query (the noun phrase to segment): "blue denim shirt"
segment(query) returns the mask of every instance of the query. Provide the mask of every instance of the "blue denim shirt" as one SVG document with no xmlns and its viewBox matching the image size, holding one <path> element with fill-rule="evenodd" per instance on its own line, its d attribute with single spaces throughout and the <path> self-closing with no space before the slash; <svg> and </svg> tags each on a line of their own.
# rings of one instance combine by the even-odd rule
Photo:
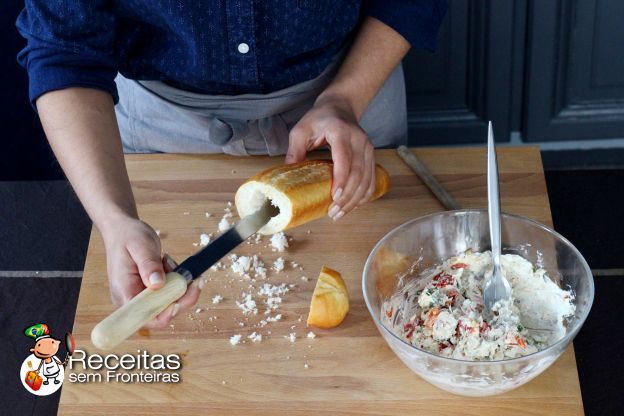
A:
<svg viewBox="0 0 624 416">
<path fill-rule="evenodd" d="M 350 37 L 364 16 L 373 16 L 393 28 L 416 48 L 434 49 L 437 32 L 442 17 L 446 11 L 446 0 L 124 0 L 27 0 L 25 8 L 17 19 L 17 28 L 27 40 L 27 45 L 18 56 L 18 61 L 27 69 L 30 80 L 29 94 L 32 104 L 41 95 L 49 91 L 74 86 L 90 87 L 108 91 L 118 101 L 114 79 L 118 71 L 127 78 L 145 80 L 160 80 L 182 89 L 209 94 L 269 93 L 318 76 Z"/>
</svg>

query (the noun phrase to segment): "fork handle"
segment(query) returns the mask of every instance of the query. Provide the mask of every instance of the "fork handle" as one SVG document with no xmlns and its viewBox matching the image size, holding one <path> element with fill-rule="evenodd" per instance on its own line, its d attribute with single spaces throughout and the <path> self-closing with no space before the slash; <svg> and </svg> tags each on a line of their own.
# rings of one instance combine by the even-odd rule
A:
<svg viewBox="0 0 624 416">
<path fill-rule="evenodd" d="M 500 269 L 501 241 L 501 220 L 499 178 L 496 151 L 491 120 L 488 127 L 487 175 L 488 203 L 488 213 L 490 230 L 491 248 L 494 269 Z"/>
</svg>

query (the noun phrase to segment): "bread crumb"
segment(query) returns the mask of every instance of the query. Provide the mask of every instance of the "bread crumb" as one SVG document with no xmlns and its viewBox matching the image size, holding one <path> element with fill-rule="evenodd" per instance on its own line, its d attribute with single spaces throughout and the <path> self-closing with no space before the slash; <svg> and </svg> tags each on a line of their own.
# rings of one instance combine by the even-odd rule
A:
<svg viewBox="0 0 624 416">
<path fill-rule="evenodd" d="M 219 304 L 223 298 L 221 295 L 215 295 L 212 299 L 212 304 Z"/>
<path fill-rule="evenodd" d="M 309 278 L 305 276 L 301 276 L 301 280 L 307 282 L 309 281 Z"/>
<path fill-rule="evenodd" d="M 254 270 L 255 276 L 257 278 L 266 279 L 267 275 L 266 274 L 267 269 L 264 267 L 264 263 L 261 261 L 257 255 L 254 255 L 252 259 L 252 266 Z"/>
<path fill-rule="evenodd" d="M 278 285 L 274 285 L 270 283 L 264 283 L 257 293 L 261 296 L 273 297 L 273 296 L 286 294 L 290 291 L 289 287 L 284 283 Z"/>
<path fill-rule="evenodd" d="M 200 234 L 200 246 L 206 246 L 210 243 L 212 235 L 213 234 L 207 234 L 204 233 Z"/>
<path fill-rule="evenodd" d="M 276 322 L 282 319 L 282 314 L 278 314 L 273 317 L 268 317 L 266 318 L 266 322 Z"/>
<path fill-rule="evenodd" d="M 207 212 L 206 211 L 205 216 L 206 218 L 210 218 L 212 215 L 211 213 Z"/>
<path fill-rule="evenodd" d="M 290 333 L 287 337 L 286 335 L 285 338 L 289 339 L 290 342 L 293 343 L 296 341 L 296 333 L 292 332 L 294 333 Z"/>
<path fill-rule="evenodd" d="M 273 264 L 273 269 L 277 272 L 284 270 L 284 259 L 280 257 L 276 259 Z"/>
<path fill-rule="evenodd" d="M 182 215 L 190 215 L 190 212 L 186 211 L 182 213 L 184 214 Z"/>
<path fill-rule="evenodd" d="M 269 283 L 265 283 L 260 289 L 257 293 L 260 296 L 266 296 L 265 304 L 267 305 L 267 309 L 264 314 L 268 314 L 272 311 L 275 310 L 279 307 L 282 302 L 281 294 L 282 295 L 290 291 L 290 289 L 284 282 L 280 285 L 273 285 Z"/>
<path fill-rule="evenodd" d="M 262 335 L 258 333 L 254 332 L 248 336 L 248 339 L 255 343 L 263 341 L 262 340 Z"/>
<path fill-rule="evenodd" d="M 226 381 L 224 379 L 222 382 L 222 385 L 226 385 Z"/>
<path fill-rule="evenodd" d="M 308 331 L 307 338 L 313 339 L 316 338 L 316 334 L 314 332 L 310 331 L 309 333 Z"/>
<path fill-rule="evenodd" d="M 277 309 L 282 302 L 282 298 L 278 296 L 274 296 L 276 297 L 268 297 L 266 301 L 266 303 L 269 309 L 267 310 L 273 310 Z"/>
<path fill-rule="evenodd" d="M 159 229 L 156 229 L 155 232 L 157 236 L 160 236 L 161 232 Z"/>
<path fill-rule="evenodd" d="M 241 256 L 232 260 L 231 268 L 233 272 L 240 276 L 244 276 L 249 270 L 252 263 L 252 259 L 247 256 Z"/>
<path fill-rule="evenodd" d="M 230 337 L 229 341 L 232 346 L 238 345 L 240 342 L 242 336 L 239 334 L 237 334 Z"/>
<path fill-rule="evenodd" d="M 220 232 L 224 232 L 230 229 L 231 228 L 231 224 L 229 223 L 225 217 L 223 218 L 222 218 L 218 225 L 218 229 Z"/>
<path fill-rule="evenodd" d="M 203 309 L 198 307 L 195 311 L 196 314 L 200 313 L 200 311 L 201 313 Z"/>
<path fill-rule="evenodd" d="M 258 310 L 257 311 L 256 303 L 253 299 L 251 294 L 245 294 L 244 292 L 243 297 L 243 301 L 241 302 L 236 301 L 236 304 L 243 312 L 246 315 L 253 313 L 253 314 L 257 314 Z"/>
<path fill-rule="evenodd" d="M 309 365 L 306 363 L 304 363 L 304 368 L 307 369 L 309 368 Z"/>
<path fill-rule="evenodd" d="M 287 239 L 283 232 L 279 232 L 271 236 L 271 244 L 273 251 L 282 252 L 286 249 L 285 248 L 289 247 L 289 244 Z"/>
</svg>

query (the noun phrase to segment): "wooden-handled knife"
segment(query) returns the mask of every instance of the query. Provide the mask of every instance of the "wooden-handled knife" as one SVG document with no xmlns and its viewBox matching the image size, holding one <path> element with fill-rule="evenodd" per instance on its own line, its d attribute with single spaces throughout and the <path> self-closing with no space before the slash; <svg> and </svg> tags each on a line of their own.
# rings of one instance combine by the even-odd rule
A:
<svg viewBox="0 0 624 416">
<path fill-rule="evenodd" d="M 91 341 L 96 347 L 106 350 L 117 346 L 165 309 L 184 294 L 189 283 L 200 276 L 203 272 L 216 263 L 229 252 L 265 225 L 270 219 L 278 214 L 279 210 L 267 200 L 258 211 L 241 219 L 236 225 L 198 252 L 185 260 L 172 272 L 166 274 L 165 286 L 157 290 L 145 289 L 94 327 L 91 334 Z"/>
</svg>

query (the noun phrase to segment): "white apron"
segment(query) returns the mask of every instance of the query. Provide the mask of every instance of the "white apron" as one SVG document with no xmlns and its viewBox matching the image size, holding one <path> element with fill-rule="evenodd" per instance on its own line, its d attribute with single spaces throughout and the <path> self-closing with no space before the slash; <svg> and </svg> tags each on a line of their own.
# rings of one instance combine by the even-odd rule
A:
<svg viewBox="0 0 624 416">
<path fill-rule="evenodd" d="M 125 153 L 225 153 L 235 155 L 284 155 L 288 150 L 288 132 L 311 107 L 317 97 L 333 78 L 342 59 L 338 55 L 318 77 L 268 94 L 245 94 L 232 96 L 199 94 L 179 89 L 159 81 L 136 81 L 127 79 L 119 74 L 116 79 L 119 96 L 116 113 Z M 361 120 L 360 124 L 376 147 L 394 147 L 407 142 L 407 127 L 406 96 L 402 66 L 398 65 L 368 107 Z"/>
</svg>

